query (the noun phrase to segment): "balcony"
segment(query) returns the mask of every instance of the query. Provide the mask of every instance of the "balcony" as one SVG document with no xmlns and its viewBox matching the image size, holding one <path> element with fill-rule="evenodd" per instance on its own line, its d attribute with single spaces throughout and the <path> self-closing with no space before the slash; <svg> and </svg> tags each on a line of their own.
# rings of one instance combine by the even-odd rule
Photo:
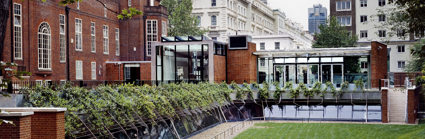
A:
<svg viewBox="0 0 425 139">
<path fill-rule="evenodd" d="M 145 15 L 168 15 L 167 10 L 167 8 L 161 5 L 157 6 L 144 6 L 144 11 L 143 11 Z"/>
</svg>

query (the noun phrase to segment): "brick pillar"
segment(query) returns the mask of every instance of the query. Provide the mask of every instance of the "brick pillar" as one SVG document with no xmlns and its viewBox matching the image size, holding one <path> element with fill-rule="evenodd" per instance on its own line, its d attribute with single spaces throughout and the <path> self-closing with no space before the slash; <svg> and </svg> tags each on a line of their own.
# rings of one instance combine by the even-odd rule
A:
<svg viewBox="0 0 425 139">
<path fill-rule="evenodd" d="M 151 80 L 151 63 L 149 62 L 145 63 L 140 63 L 140 80 Z"/>
<path fill-rule="evenodd" d="M 419 93 L 421 87 L 417 87 L 416 89 L 408 89 L 407 112 L 407 119 L 408 119 L 407 123 L 414 124 L 417 118 L 418 105 L 420 96 Z"/>
<path fill-rule="evenodd" d="M 32 115 L 31 130 L 31 134 L 32 138 L 37 138 L 42 139 L 46 138 L 64 139 L 65 137 L 65 121 L 64 112 L 35 112 L 33 116 Z"/>
<path fill-rule="evenodd" d="M 124 75 L 123 68 L 124 70 L 123 66 L 124 66 L 123 64 L 113 63 L 106 63 L 106 80 L 112 81 L 123 80 Z"/>
<path fill-rule="evenodd" d="M 379 79 L 386 79 L 387 71 L 387 46 L 381 43 L 374 41 L 372 42 L 371 43 L 371 67 L 371 87 L 374 88 L 379 88 Z"/>
<path fill-rule="evenodd" d="M 0 139 L 31 139 L 31 116 L 25 116 L 21 117 L 0 117 L 0 119 L 11 121 L 15 124 L 14 125 L 10 124 L 2 123 L 0 126 Z"/>
<path fill-rule="evenodd" d="M 381 115 L 382 123 L 388 123 L 388 89 L 382 89 L 381 92 Z"/>
<path fill-rule="evenodd" d="M 233 81 L 234 81 L 239 84 L 241 84 L 244 82 L 249 83 L 258 81 L 257 80 L 257 57 L 252 53 L 257 51 L 256 50 L 256 45 L 257 44 L 248 42 L 248 49 L 228 50 L 227 51 L 227 78 L 228 76 L 227 82 L 229 83 Z"/>
</svg>

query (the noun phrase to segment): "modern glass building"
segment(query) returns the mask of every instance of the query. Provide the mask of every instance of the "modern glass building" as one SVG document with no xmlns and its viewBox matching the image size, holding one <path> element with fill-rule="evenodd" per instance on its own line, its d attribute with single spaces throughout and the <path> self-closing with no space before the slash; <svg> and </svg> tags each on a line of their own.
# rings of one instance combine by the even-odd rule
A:
<svg viewBox="0 0 425 139">
<path fill-rule="evenodd" d="M 313 5 L 313 8 L 309 8 L 308 11 L 309 29 L 309 33 L 320 33 L 320 32 L 319 28 L 318 28 L 320 24 L 322 24 L 326 23 L 327 13 L 327 9 L 320 4 L 316 4 L 318 5 Z"/>
</svg>

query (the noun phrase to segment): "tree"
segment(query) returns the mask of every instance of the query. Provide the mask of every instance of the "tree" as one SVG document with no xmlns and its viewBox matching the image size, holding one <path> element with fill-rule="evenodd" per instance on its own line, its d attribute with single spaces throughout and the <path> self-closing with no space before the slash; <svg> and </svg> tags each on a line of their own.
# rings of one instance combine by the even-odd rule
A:
<svg viewBox="0 0 425 139">
<path fill-rule="evenodd" d="M 409 72 L 417 72 L 422 70 L 423 66 L 424 64 L 425 66 L 425 39 L 423 39 L 416 42 L 412 45 L 410 47 L 411 52 L 412 56 L 412 57 L 407 63 L 404 69 L 404 71 Z"/>
<path fill-rule="evenodd" d="M 346 27 L 341 25 L 337 18 L 333 16 L 331 16 L 326 22 L 326 24 L 322 24 L 318 26 L 320 30 L 322 32 L 318 34 L 314 34 L 317 39 L 315 43 L 314 43 L 312 47 L 315 48 L 326 48 L 333 47 L 331 48 L 338 47 L 354 47 L 354 46 L 358 40 L 358 36 L 356 35 L 352 35 L 347 31 Z"/>
<path fill-rule="evenodd" d="M 195 15 L 192 14 L 192 0 L 162 0 L 160 4 L 164 6 L 167 8 L 168 18 L 169 23 L 168 24 L 168 36 L 197 36 L 202 35 L 210 31 L 209 30 L 201 27 L 197 26 L 200 22 Z"/>
<path fill-rule="evenodd" d="M 10 2 L 12 0 L 0 0 L 0 56 L 2 56 L 2 52 L 4 47 L 4 39 L 6 35 L 7 21 L 9 17 L 10 13 L 9 14 Z M 141 15 L 144 14 L 140 11 L 134 8 L 130 8 L 122 10 L 121 13 L 120 13 L 109 8 L 100 0 L 95 0 L 98 2 L 103 5 L 106 9 L 113 12 L 117 14 L 117 18 L 120 19 L 131 18 L 136 15 Z M 73 3 L 84 1 L 82 0 L 60 0 L 59 3 L 60 5 L 65 6 L 69 4 L 75 4 Z M 41 1 L 46 2 L 46 0 L 38 0 L 36 1 Z"/>
</svg>

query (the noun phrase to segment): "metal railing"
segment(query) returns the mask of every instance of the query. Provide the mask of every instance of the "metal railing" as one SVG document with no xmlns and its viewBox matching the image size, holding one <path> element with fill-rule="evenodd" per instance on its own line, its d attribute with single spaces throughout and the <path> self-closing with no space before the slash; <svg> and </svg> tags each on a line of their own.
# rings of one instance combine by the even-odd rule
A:
<svg viewBox="0 0 425 139">
<path fill-rule="evenodd" d="M 254 121 L 250 119 L 247 119 L 243 121 L 242 122 L 237 124 L 222 132 L 212 137 L 211 139 L 230 139 L 234 137 L 240 133 L 241 132 L 248 128 L 255 123 L 254 122 Z"/>
</svg>

